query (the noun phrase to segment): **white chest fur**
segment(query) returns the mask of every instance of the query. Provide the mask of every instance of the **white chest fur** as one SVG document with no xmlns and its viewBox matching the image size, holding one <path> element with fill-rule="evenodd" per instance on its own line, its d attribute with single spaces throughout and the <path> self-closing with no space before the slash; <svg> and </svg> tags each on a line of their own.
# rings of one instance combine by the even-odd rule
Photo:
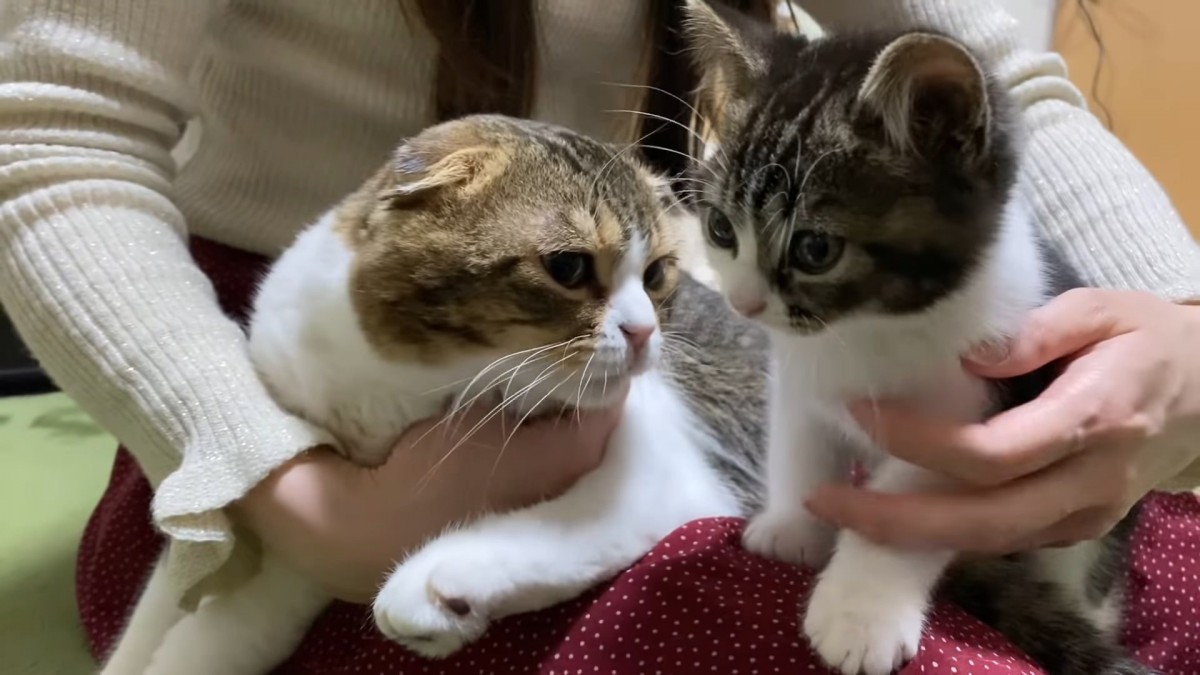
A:
<svg viewBox="0 0 1200 675">
<path fill-rule="evenodd" d="M 852 672 L 887 673 L 915 655 L 931 590 L 953 555 L 951 551 L 902 551 L 880 546 L 850 531 L 840 532 L 808 513 L 803 503 L 822 483 L 847 481 L 852 459 L 867 459 L 871 490 L 903 493 L 943 484 L 946 480 L 884 453 L 850 416 L 845 404 L 855 400 L 900 399 L 937 417 L 967 422 L 980 420 L 990 406 L 987 385 L 963 371 L 960 356 L 975 344 L 1014 336 L 1026 314 L 1045 299 L 1045 276 L 1031 222 L 1019 204 L 1012 205 L 990 254 L 958 292 L 920 313 L 901 316 L 865 316 L 843 319 L 816 336 L 773 335 L 777 365 L 772 387 L 767 509 L 746 528 L 745 546 L 766 556 L 825 568 L 809 601 L 804 628 L 815 649 L 831 664 Z"/>
</svg>

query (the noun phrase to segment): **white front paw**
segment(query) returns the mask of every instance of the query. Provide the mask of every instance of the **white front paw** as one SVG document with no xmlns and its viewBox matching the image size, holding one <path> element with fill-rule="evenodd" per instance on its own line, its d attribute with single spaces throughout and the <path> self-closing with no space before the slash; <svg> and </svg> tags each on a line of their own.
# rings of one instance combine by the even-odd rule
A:
<svg viewBox="0 0 1200 675">
<path fill-rule="evenodd" d="M 389 577 L 373 604 L 375 620 L 380 631 L 390 639 L 427 658 L 439 658 L 449 656 L 484 633 L 491 619 L 493 594 L 487 593 L 486 589 L 472 588 L 487 580 L 481 578 L 459 579 L 469 566 L 455 563 L 441 555 L 441 549 L 435 541 L 400 565 Z M 473 560 L 480 572 L 486 563 L 480 560 Z"/>
<path fill-rule="evenodd" d="M 927 602 L 924 597 L 914 594 L 895 593 L 896 587 L 888 588 L 870 580 L 837 576 L 819 579 L 808 603 L 803 629 L 814 649 L 827 664 L 847 675 L 888 675 L 916 656 L 922 632 Z"/>
<path fill-rule="evenodd" d="M 818 569 L 824 567 L 832 553 L 836 536 L 836 529 L 802 511 L 768 510 L 751 519 L 743 534 L 743 545 L 750 552 L 770 558 Z"/>
</svg>

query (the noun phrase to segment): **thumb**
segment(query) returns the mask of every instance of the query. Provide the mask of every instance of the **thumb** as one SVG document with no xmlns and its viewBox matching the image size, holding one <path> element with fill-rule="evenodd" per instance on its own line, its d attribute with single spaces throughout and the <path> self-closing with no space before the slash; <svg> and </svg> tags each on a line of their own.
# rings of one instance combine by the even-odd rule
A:
<svg viewBox="0 0 1200 675">
<path fill-rule="evenodd" d="M 1070 356 L 1097 343 L 1125 332 L 1113 306 L 1111 294 L 1097 289 L 1077 289 L 1058 296 L 1042 307 L 1030 312 L 1016 337 L 1008 343 L 987 343 L 976 347 L 964 357 L 964 365 L 969 372 L 985 378 L 1007 378 L 1027 374 L 1059 359 Z"/>
</svg>

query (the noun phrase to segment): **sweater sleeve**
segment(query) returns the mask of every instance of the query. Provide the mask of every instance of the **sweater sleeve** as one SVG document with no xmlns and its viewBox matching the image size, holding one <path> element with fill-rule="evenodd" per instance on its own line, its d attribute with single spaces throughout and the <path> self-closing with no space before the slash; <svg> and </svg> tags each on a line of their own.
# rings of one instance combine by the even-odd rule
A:
<svg viewBox="0 0 1200 675">
<path fill-rule="evenodd" d="M 157 489 L 153 509 L 154 521 L 172 538 L 171 571 L 178 593 L 188 592 L 222 566 L 232 551 L 234 534 L 221 508 L 238 498 L 275 467 L 301 451 L 328 440 L 321 431 L 285 413 L 274 403 L 252 369 L 241 329 L 221 313 L 212 287 L 188 254 L 184 220 L 169 197 L 175 166 L 169 154 L 194 106 L 186 79 L 217 3 L 206 0 L 10 0 L 0 14 L 0 144 L 0 299 L 25 341 L 55 381 L 131 450 Z"/>
<path fill-rule="evenodd" d="M 1105 287 L 1146 290 L 1176 301 L 1200 299 L 1200 251 L 1162 188 L 1125 147 L 1086 110 L 1084 98 L 1068 79 L 1065 64 L 1057 54 L 1031 52 L 1020 45 L 1018 23 L 994 0 L 807 0 L 804 5 L 817 21 L 831 28 L 925 26 L 958 36 L 978 51 L 1018 103 L 1028 135 L 1021 183 L 1041 228 L 1090 284 Z"/>
</svg>

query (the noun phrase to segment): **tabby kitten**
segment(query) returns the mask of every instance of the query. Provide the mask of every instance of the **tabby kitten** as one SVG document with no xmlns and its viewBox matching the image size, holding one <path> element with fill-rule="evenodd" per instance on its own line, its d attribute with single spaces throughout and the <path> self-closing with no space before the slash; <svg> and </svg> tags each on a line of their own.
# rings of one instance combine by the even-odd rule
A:
<svg viewBox="0 0 1200 675">
<path fill-rule="evenodd" d="M 776 362 L 772 380 L 766 510 L 751 521 L 743 538 L 748 550 L 822 569 L 807 606 L 803 630 L 822 659 L 846 673 L 886 674 L 915 656 L 932 593 L 956 552 L 892 550 L 814 519 L 802 504 L 818 485 L 833 480 L 849 481 L 855 459 L 868 465 L 871 489 L 900 492 L 941 487 L 942 478 L 886 454 L 853 420 L 844 403 L 864 397 L 902 397 L 941 417 L 972 423 L 1037 395 L 1052 372 L 997 385 L 969 376 L 958 359 L 971 346 L 1012 336 L 1027 312 L 1075 283 L 1069 270 L 1043 246 L 1015 190 L 1018 156 L 1015 113 L 973 54 L 957 40 L 931 31 L 807 38 L 787 35 L 700 0 L 689 0 L 689 37 L 703 75 L 700 95 L 705 145 L 696 183 L 712 264 L 733 307 L 770 328 Z M 1002 631 L 1052 673 L 1087 675 L 1149 672 L 1125 657 L 1115 642 L 1121 612 L 1127 543 L 1134 515 L 1101 540 L 965 565 L 946 579 L 953 598 Z"/>
<path fill-rule="evenodd" d="M 554 126 L 482 115 L 439 125 L 406 142 L 376 176 L 298 237 L 271 269 L 257 297 L 250 329 L 250 352 L 261 374 L 283 405 L 332 432 L 349 458 L 366 464 L 381 462 L 405 427 L 441 411 L 447 395 L 457 404 L 490 395 L 513 420 L 575 408 L 625 406 L 602 463 L 559 498 L 509 513 L 484 515 L 427 543 L 397 566 L 374 601 L 375 622 L 386 635 L 424 656 L 445 657 L 481 635 L 493 619 L 566 601 L 634 562 L 676 527 L 699 517 L 745 514 L 756 506 L 765 413 L 766 334 L 728 310 L 719 296 L 691 280 L 677 261 L 681 235 L 670 189 L 626 153 Z M 268 553 L 257 576 L 244 587 L 210 600 L 189 616 L 174 617 L 161 575 L 155 574 L 105 674 L 248 675 L 267 672 L 290 653 L 329 598 Z M 670 340 L 675 335 L 689 346 L 685 357 Z"/>
</svg>

